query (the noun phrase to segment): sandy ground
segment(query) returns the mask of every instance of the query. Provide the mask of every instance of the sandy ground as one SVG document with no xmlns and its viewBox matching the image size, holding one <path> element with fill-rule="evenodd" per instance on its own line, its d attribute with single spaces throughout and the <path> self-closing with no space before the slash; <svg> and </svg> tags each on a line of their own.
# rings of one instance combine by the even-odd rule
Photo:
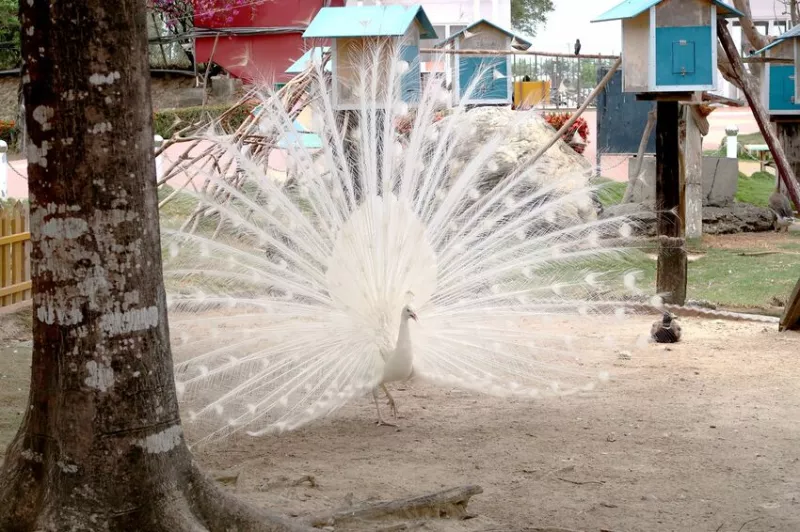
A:
<svg viewBox="0 0 800 532">
<path fill-rule="evenodd" d="M 474 518 L 462 521 L 426 521 L 385 528 L 398 523 L 367 524 L 360 530 L 509 531 L 555 530 L 616 531 L 800 531 L 800 364 L 796 364 L 800 334 L 783 334 L 759 324 L 684 319 L 685 341 L 670 347 L 651 345 L 629 360 L 619 359 L 613 366 L 614 380 L 591 394 L 530 402 L 502 399 L 419 384 L 393 388 L 403 416 L 397 429 L 373 425 L 374 408 L 368 398 L 357 400 L 333 416 L 286 435 L 258 438 L 236 437 L 215 448 L 197 451 L 199 462 L 209 470 L 239 472 L 238 482 L 232 488 L 245 499 L 274 508 L 284 514 L 301 516 L 368 500 L 401 498 L 468 484 L 482 485 L 484 492 L 474 497 L 468 509 Z M 15 431 L 26 403 L 30 344 L 7 338 L 0 350 L 0 448 L 5 448 Z M 623 324 L 619 334 L 647 329 L 652 318 L 636 318 Z M 317 486 L 299 481 L 305 475 L 312 475 Z"/>
</svg>

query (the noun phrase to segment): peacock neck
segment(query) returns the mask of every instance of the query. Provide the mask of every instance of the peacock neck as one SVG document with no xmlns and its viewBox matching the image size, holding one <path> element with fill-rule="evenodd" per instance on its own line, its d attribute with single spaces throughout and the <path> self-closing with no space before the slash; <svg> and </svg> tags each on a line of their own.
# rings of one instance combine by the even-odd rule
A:
<svg viewBox="0 0 800 532">
<path fill-rule="evenodd" d="M 402 317 L 397 342 L 397 348 L 410 347 L 411 343 L 409 324 L 409 319 L 405 317 Z"/>
</svg>

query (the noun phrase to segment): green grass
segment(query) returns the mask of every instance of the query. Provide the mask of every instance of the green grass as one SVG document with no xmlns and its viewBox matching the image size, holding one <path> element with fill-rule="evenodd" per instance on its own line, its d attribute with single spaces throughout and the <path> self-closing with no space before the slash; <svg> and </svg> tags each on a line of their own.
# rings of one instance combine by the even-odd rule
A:
<svg viewBox="0 0 800 532">
<path fill-rule="evenodd" d="M 756 172 L 748 177 L 740 172 L 737 192 L 735 196 L 736 201 L 764 207 L 768 206 L 768 201 L 775 188 L 775 176 L 766 172 Z"/>
<path fill-rule="evenodd" d="M 791 292 L 800 276 L 800 255 L 780 254 L 749 256 L 739 255 L 746 250 L 708 249 L 703 257 L 689 264 L 688 293 L 690 298 L 710 301 L 724 306 L 737 307 L 766 307 L 771 305 L 774 299 L 785 300 Z M 799 248 L 800 238 L 794 237 Z"/>
<path fill-rule="evenodd" d="M 624 195 L 627 184 L 624 182 L 619 182 L 603 177 L 594 177 L 591 182 L 594 185 L 599 185 L 600 189 L 598 191 L 598 199 L 604 207 L 615 205 L 621 203 Z"/>
<path fill-rule="evenodd" d="M 800 277 L 800 235 L 789 233 L 789 242 L 774 246 L 775 254 L 746 256 L 741 254 L 754 250 L 712 248 L 697 240 L 690 244 L 690 255 L 702 255 L 688 264 L 687 299 L 709 301 L 723 308 L 769 308 L 775 299 L 785 301 Z M 639 270 L 641 274 L 638 279 L 638 285 L 647 291 L 656 285 L 656 247 L 647 247 L 640 250 L 631 250 L 621 263 L 618 257 L 614 260 L 604 259 L 577 262 L 565 267 L 561 265 L 555 271 L 541 270 L 537 273 L 545 277 L 550 275 L 566 278 L 580 278 L 588 271 L 616 271 L 621 275 L 623 271 Z M 613 292 L 619 296 L 624 293 L 621 288 Z"/>
</svg>

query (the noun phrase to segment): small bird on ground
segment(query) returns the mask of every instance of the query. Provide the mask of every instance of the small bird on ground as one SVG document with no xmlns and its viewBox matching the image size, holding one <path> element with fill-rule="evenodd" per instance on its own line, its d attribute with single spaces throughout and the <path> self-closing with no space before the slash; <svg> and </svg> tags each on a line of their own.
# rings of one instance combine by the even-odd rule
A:
<svg viewBox="0 0 800 532">
<path fill-rule="evenodd" d="M 383 376 L 379 385 L 372 390 L 378 417 L 377 425 L 396 426 L 383 420 L 378 403 L 378 386 L 382 389 L 386 395 L 393 417 L 397 418 L 398 410 L 395 402 L 386 387 L 386 383 L 409 380 L 413 372 L 413 354 L 409 326 L 409 318 L 418 321 L 416 313 L 407 305 L 402 309 L 400 327 L 395 348 L 391 352 L 387 349 L 381 350 L 381 355 L 384 361 Z"/>
<path fill-rule="evenodd" d="M 581 46 L 581 44 L 580 39 L 576 39 L 576 41 L 574 47 L 574 53 L 577 57 L 580 53 L 582 44 Z"/>
<path fill-rule="evenodd" d="M 789 226 L 794 222 L 794 214 L 792 204 L 788 197 L 780 191 L 780 178 L 776 178 L 776 188 L 769 199 L 769 206 L 776 218 L 774 222 L 774 227 L 776 232 L 788 232 Z"/>
<path fill-rule="evenodd" d="M 668 312 L 664 312 L 662 319 L 652 323 L 650 334 L 652 339 L 657 343 L 675 343 L 681 340 L 681 327 L 673 315 Z"/>
</svg>

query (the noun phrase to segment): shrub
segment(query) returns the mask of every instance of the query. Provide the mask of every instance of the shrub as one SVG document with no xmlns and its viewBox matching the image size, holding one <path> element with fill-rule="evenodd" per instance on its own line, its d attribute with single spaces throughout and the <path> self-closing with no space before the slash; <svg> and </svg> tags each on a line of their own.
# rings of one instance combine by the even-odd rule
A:
<svg viewBox="0 0 800 532">
<path fill-rule="evenodd" d="M 208 119 L 212 120 L 220 116 L 230 109 L 230 105 L 218 105 L 214 106 L 200 106 L 179 108 L 161 111 L 154 113 L 154 134 L 160 135 L 167 140 L 172 134 L 190 124 Z M 252 101 L 238 107 L 228 114 L 219 126 L 226 132 L 232 132 L 241 125 L 256 107 L 257 102 Z"/>
<path fill-rule="evenodd" d="M 589 128 L 585 118 L 579 117 L 573 125 L 566 131 L 562 137 L 563 140 L 574 149 L 577 153 L 581 154 L 585 151 L 585 146 L 588 142 Z M 546 113 L 545 119 L 555 130 L 559 130 L 573 115 L 570 113 Z M 574 143 L 573 140 L 576 133 L 583 139 L 583 143 Z"/>
<path fill-rule="evenodd" d="M 13 120 L 0 120 L 0 140 L 4 141 L 8 144 L 9 148 L 13 148 L 15 142 L 17 137 L 18 132 L 16 124 Z"/>
</svg>

